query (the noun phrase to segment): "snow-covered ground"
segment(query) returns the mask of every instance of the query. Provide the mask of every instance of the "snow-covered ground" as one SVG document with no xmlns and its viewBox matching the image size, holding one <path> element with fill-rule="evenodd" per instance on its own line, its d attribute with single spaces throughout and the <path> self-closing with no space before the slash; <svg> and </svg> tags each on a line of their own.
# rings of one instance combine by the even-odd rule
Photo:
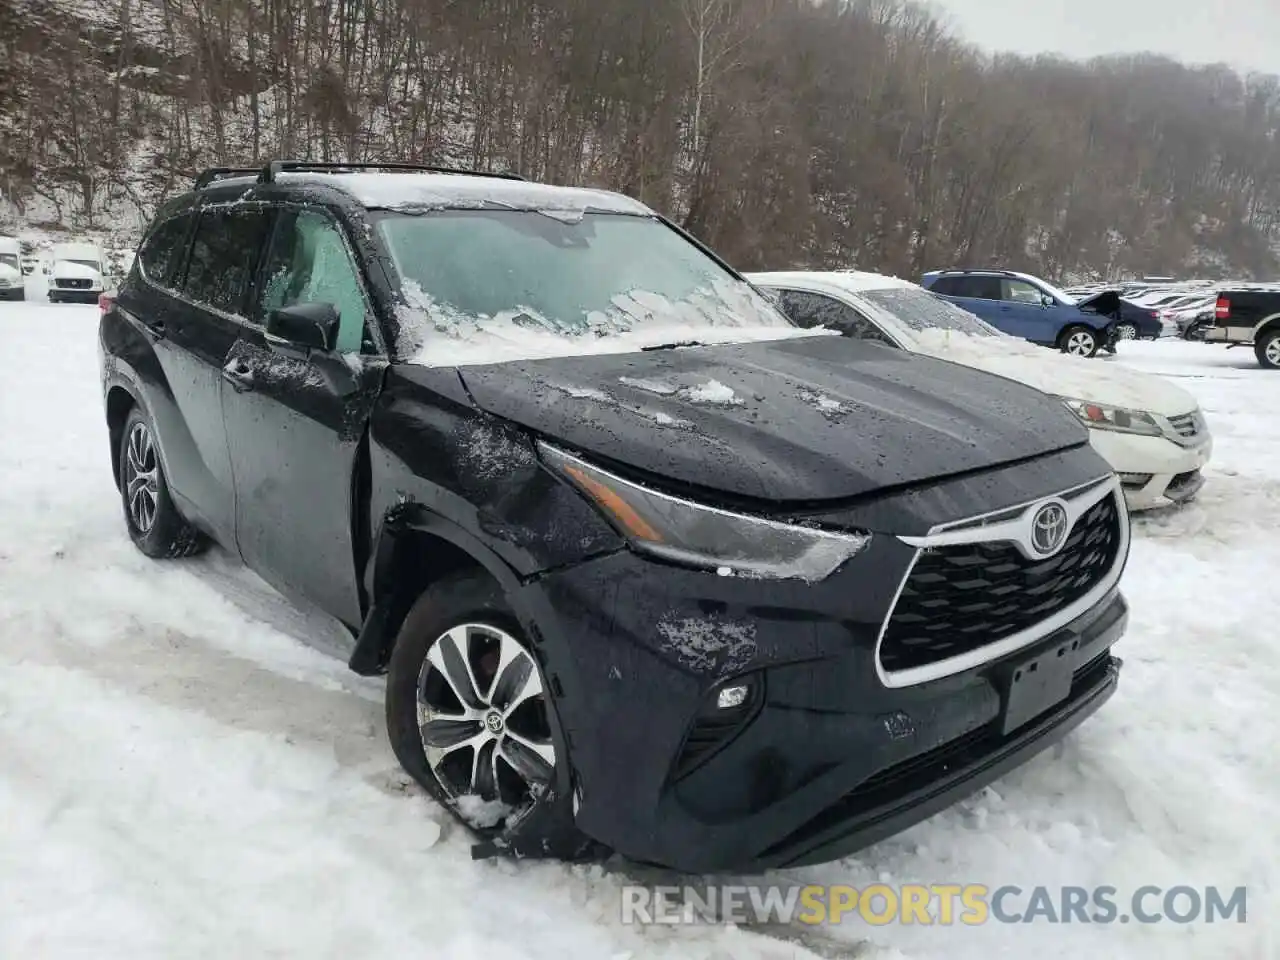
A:
<svg viewBox="0 0 1280 960">
<path fill-rule="evenodd" d="M 1272 627 L 1280 559 L 1280 378 L 1257 368 L 1250 353 L 1181 342 L 1123 344 L 1120 362 L 1171 375 L 1201 398 L 1218 441 L 1208 485 L 1189 508 L 1140 519 L 1125 585 L 1133 610 L 1120 692 L 1068 741 L 972 800 L 845 862 L 796 872 L 786 879 L 835 883 L 1108 884 L 1127 892 L 1146 884 L 1249 887 L 1247 924 L 868 926 L 857 920 L 817 933 L 771 936 L 728 927 L 626 927 L 619 921 L 622 872 L 613 868 L 472 862 L 467 841 L 400 771 L 381 731 L 381 682 L 359 679 L 322 651 L 341 639 L 332 624 L 294 609 L 221 551 L 193 561 L 154 563 L 137 554 L 126 537 L 109 469 L 96 363 L 95 308 L 0 303 L 5 362 L 0 409 L 0 958 L 407 957 L 571 960 L 853 958 L 1249 958 L 1273 956 L 1279 942 L 1269 932 L 1280 867 L 1280 644 Z"/>
</svg>

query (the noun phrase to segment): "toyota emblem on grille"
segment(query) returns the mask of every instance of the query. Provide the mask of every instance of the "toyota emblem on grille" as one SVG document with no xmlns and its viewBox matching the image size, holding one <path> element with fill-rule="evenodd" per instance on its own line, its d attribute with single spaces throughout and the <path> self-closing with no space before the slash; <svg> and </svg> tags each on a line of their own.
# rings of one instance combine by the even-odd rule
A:
<svg viewBox="0 0 1280 960">
<path fill-rule="evenodd" d="M 1036 553 L 1046 558 L 1057 552 L 1063 545 L 1067 537 L 1069 525 L 1066 509 L 1059 503 L 1052 502 L 1042 505 L 1036 512 L 1032 521 L 1031 544 Z"/>
</svg>

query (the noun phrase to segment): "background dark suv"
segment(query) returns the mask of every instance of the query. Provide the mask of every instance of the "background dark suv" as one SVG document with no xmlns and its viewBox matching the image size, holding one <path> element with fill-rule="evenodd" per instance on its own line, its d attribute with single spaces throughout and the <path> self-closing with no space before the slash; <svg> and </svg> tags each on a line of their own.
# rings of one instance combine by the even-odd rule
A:
<svg viewBox="0 0 1280 960">
<path fill-rule="evenodd" d="M 1116 479 L 1060 402 L 1017 384 L 963 367 L 793 326 L 733 270 L 643 205 L 619 195 L 447 172 L 377 172 L 277 162 L 260 171 L 213 170 L 158 214 L 131 274 L 101 318 L 102 367 L 111 452 L 130 537 L 149 556 L 189 555 L 215 539 L 282 591 L 321 608 L 350 628 L 352 670 L 386 674 L 390 742 L 406 769 L 485 841 L 476 850 L 571 856 L 606 849 L 688 870 L 749 869 L 830 859 L 918 820 L 1027 759 L 1085 718 L 1115 690 L 1119 663 L 1109 652 L 1128 620 L 1118 585 L 1129 547 L 1129 524 Z"/>
</svg>

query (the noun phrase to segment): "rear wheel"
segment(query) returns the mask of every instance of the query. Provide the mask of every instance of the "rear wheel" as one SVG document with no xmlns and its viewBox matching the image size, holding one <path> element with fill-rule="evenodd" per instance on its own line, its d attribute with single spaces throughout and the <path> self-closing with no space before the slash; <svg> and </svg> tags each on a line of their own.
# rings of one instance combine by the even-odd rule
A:
<svg viewBox="0 0 1280 960">
<path fill-rule="evenodd" d="M 181 516 L 171 498 L 160 459 L 153 426 L 141 407 L 134 406 L 128 414 L 122 431 L 119 455 L 119 483 L 127 528 L 131 539 L 141 552 L 152 558 L 179 558 L 193 555 L 208 547 L 208 540 Z"/>
<path fill-rule="evenodd" d="M 1272 328 L 1259 335 L 1255 342 L 1255 353 L 1258 361 L 1261 366 L 1268 369 L 1280 369 L 1280 328 Z"/>
<path fill-rule="evenodd" d="M 1130 322 L 1122 322 L 1116 326 L 1116 335 L 1119 340 L 1134 340 L 1138 338 L 1138 329 L 1136 325 Z"/>
<path fill-rule="evenodd" d="M 386 699 L 386 721 L 392 748 L 405 770 L 470 830 L 486 840 L 502 839 L 514 852 L 573 859 L 594 847 L 573 826 L 568 759 L 555 727 L 549 688 L 539 661 L 497 583 L 484 574 L 473 573 L 436 583 L 420 596 L 401 627 L 390 663 Z"/>
<path fill-rule="evenodd" d="M 1070 355 L 1085 357 L 1093 357 L 1098 351 L 1100 344 L 1100 339 L 1097 333 L 1088 327 L 1080 325 L 1074 325 L 1065 329 L 1060 336 L 1058 342 L 1059 349 Z"/>
</svg>

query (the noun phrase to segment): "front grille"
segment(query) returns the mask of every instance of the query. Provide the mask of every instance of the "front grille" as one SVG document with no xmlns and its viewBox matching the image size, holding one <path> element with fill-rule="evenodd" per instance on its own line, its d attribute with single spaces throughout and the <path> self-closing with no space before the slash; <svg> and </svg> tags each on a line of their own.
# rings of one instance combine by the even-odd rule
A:
<svg viewBox="0 0 1280 960">
<path fill-rule="evenodd" d="M 1080 517 L 1060 552 L 1045 560 L 1028 560 L 1011 541 L 983 542 L 927 548 L 920 554 L 902 590 L 882 638 L 880 656 L 883 669 L 892 672 L 916 668 L 959 656 L 1034 626 L 1089 593 L 1113 568 L 1122 539 L 1115 495 L 1109 494 Z"/>
<path fill-rule="evenodd" d="M 1167 420 L 1179 439 L 1186 440 L 1193 440 L 1198 437 L 1204 428 L 1204 421 L 1200 413 L 1197 411 L 1192 413 L 1171 417 Z"/>
<path fill-rule="evenodd" d="M 62 289 L 89 289 L 92 285 L 92 281 L 88 279 L 74 278 L 69 279 L 65 278 L 55 280 L 56 286 Z"/>
</svg>

